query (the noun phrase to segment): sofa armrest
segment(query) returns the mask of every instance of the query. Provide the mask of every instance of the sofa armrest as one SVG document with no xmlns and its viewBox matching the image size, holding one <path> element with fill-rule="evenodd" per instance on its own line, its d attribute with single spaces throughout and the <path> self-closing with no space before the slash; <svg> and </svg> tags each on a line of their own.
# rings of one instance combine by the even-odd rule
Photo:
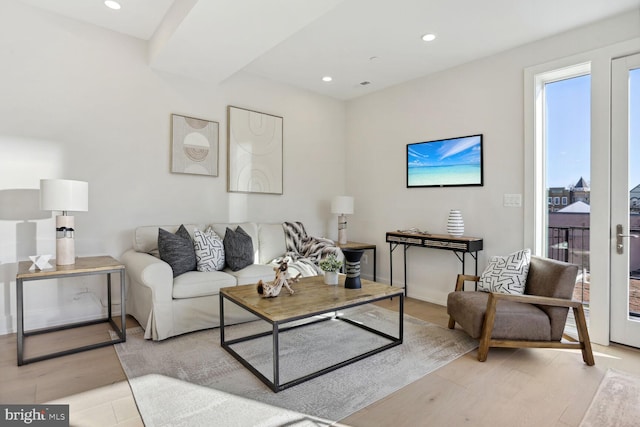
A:
<svg viewBox="0 0 640 427">
<path fill-rule="evenodd" d="M 126 267 L 126 271 L 133 286 L 142 286 L 150 289 L 152 294 L 152 298 L 154 302 L 167 301 L 172 301 L 173 281 L 173 271 L 169 264 L 151 255 L 130 249 L 122 255 L 122 260 Z"/>
</svg>

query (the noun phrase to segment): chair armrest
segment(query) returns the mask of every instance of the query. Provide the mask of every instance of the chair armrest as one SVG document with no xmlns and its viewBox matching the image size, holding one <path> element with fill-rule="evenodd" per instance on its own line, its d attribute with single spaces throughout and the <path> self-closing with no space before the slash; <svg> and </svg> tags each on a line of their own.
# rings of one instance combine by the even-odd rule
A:
<svg viewBox="0 0 640 427">
<path fill-rule="evenodd" d="M 507 300 L 517 302 L 541 305 L 574 308 L 582 304 L 578 301 L 570 300 L 558 298 L 533 295 L 517 295 L 511 294 L 491 293 L 489 298 L 497 300 Z"/>
<path fill-rule="evenodd" d="M 126 271 L 132 286 L 143 286 L 151 289 L 152 297 L 154 302 L 172 300 L 173 280 L 173 271 L 170 265 L 163 261 L 149 254 L 135 251 L 131 249 L 123 254 L 122 260 L 126 267 Z"/>
<path fill-rule="evenodd" d="M 465 281 L 472 281 L 477 282 L 481 278 L 478 276 L 470 275 L 458 274 L 455 289 L 455 291 L 463 291 L 464 289 L 464 285 Z"/>
</svg>

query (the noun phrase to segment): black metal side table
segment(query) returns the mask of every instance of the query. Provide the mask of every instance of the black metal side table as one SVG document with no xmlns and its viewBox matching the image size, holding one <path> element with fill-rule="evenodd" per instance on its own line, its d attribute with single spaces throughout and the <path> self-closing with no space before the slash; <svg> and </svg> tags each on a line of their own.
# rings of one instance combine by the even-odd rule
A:
<svg viewBox="0 0 640 427">
<path fill-rule="evenodd" d="M 125 277 L 125 266 L 115 259 L 109 256 L 97 256 L 95 257 L 78 257 L 75 264 L 58 266 L 54 264 L 56 260 L 52 260 L 53 267 L 43 270 L 29 270 L 32 263 L 28 261 L 19 262 L 16 278 L 17 298 L 17 360 L 18 366 L 106 346 L 126 341 Z M 29 331 L 24 331 L 24 284 L 28 281 L 62 278 L 67 278 L 77 276 L 98 275 L 107 274 L 108 302 L 108 317 L 100 319 Z M 25 338 L 29 336 L 75 328 L 107 322 L 110 324 L 118 336 L 117 339 L 92 344 L 26 359 L 24 355 Z M 112 318 L 111 275 L 119 272 L 121 299 L 121 324 L 119 328 Z"/>
</svg>

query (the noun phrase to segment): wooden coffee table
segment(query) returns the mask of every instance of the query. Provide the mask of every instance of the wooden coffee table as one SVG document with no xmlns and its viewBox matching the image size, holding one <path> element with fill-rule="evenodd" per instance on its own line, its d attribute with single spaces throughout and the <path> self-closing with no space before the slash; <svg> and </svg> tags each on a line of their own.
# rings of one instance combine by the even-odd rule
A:
<svg viewBox="0 0 640 427">
<path fill-rule="evenodd" d="M 283 390 L 401 344 L 403 339 L 403 289 L 362 279 L 362 289 L 344 289 L 344 276 L 341 276 L 337 287 L 324 284 L 322 276 L 302 278 L 292 286 L 295 292 L 292 296 L 284 289 L 277 298 L 264 298 L 258 294 L 254 284 L 223 288 L 220 291 L 220 332 L 221 346 L 275 392 Z M 302 326 L 305 326 L 332 319 L 337 319 L 382 337 L 390 342 L 369 351 L 309 374 L 281 384 L 280 373 L 279 335 L 300 325 L 280 327 L 285 324 L 332 312 L 336 312 L 334 317 L 325 316 L 311 320 Z M 353 321 L 338 313 L 337 311 L 390 298 L 396 296 L 399 305 L 398 336 L 395 337 L 358 322 Z M 224 308 L 225 298 L 272 325 L 272 331 L 247 336 L 231 340 L 225 340 Z M 272 335 L 273 345 L 273 381 L 265 376 L 230 346 L 262 337 Z"/>
</svg>

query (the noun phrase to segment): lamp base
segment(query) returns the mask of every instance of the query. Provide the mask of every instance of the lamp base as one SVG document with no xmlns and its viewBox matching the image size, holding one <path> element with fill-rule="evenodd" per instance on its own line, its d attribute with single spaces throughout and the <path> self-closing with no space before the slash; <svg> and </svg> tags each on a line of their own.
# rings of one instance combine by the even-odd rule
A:
<svg viewBox="0 0 640 427">
<path fill-rule="evenodd" d="M 56 265 L 70 265 L 75 264 L 75 244 L 73 234 L 74 236 L 74 217 L 72 216 L 60 215 L 56 217 L 56 232 L 57 236 L 56 243 Z"/>
<path fill-rule="evenodd" d="M 338 217 L 338 243 L 341 244 L 346 244 L 347 242 L 347 222 L 346 217 L 345 215 L 341 215 L 339 216 Z"/>
</svg>

